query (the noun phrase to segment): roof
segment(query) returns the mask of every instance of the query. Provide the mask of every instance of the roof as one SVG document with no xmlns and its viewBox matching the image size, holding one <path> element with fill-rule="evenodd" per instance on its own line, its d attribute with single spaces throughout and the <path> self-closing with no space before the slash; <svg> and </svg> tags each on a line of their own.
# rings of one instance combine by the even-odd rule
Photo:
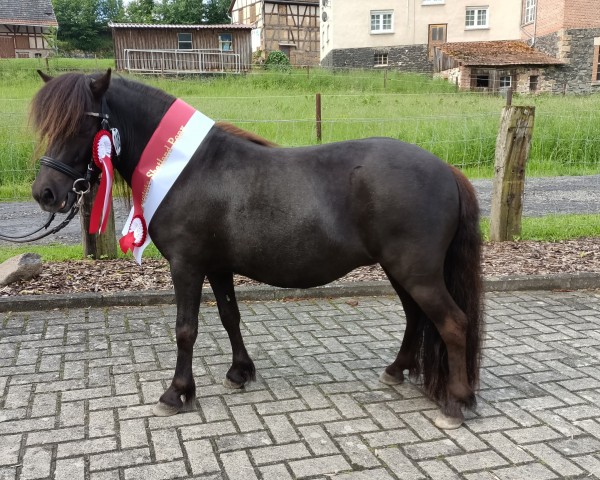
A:
<svg viewBox="0 0 600 480">
<path fill-rule="evenodd" d="M 148 24 L 126 23 L 115 23 L 109 22 L 109 27 L 116 29 L 176 29 L 180 30 L 185 29 L 201 30 L 202 29 L 217 29 L 221 30 L 225 29 L 250 30 L 254 27 L 250 25 L 242 24 L 178 24 L 174 25 L 168 24 Z"/>
<path fill-rule="evenodd" d="M 58 26 L 54 11 L 52 5 L 51 0 L 2 0 L 0 3 L 0 24 L 21 25 L 44 26 Z"/>
<path fill-rule="evenodd" d="M 507 41 L 467 42 L 446 43 L 438 47 L 441 52 L 466 66 L 478 66 L 482 65 L 491 66 L 516 65 L 551 65 L 564 64 L 563 61 L 542 52 L 531 47 L 524 42 L 511 40 Z"/>
<path fill-rule="evenodd" d="M 274 3 L 289 3 L 302 5 L 309 4 L 318 4 L 320 0 L 262 0 L 263 2 Z M 231 0 L 230 5 L 228 11 L 230 13 L 232 13 L 235 4 L 237 0 Z M 255 1 L 255 3 L 260 3 L 260 1 Z"/>
</svg>

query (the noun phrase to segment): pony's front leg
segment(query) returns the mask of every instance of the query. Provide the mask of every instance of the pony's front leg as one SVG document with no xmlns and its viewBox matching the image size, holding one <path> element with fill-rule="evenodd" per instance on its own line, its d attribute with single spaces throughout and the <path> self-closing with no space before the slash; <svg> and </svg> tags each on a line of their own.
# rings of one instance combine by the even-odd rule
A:
<svg viewBox="0 0 600 480">
<path fill-rule="evenodd" d="M 192 369 L 192 363 L 193 349 L 198 330 L 198 318 L 202 285 L 205 275 L 184 262 L 180 264 L 171 261 L 171 273 L 175 291 L 177 309 L 176 326 L 177 358 L 175 372 L 171 384 L 154 407 L 153 413 L 158 416 L 166 416 L 173 415 L 181 411 L 191 410 L 194 406 L 196 389 Z"/>
<path fill-rule="evenodd" d="M 240 314 L 235 295 L 233 280 L 233 274 L 230 272 L 208 273 L 208 279 L 214 292 L 217 305 L 222 323 L 228 334 L 232 349 L 232 364 L 223 382 L 224 386 L 228 388 L 241 388 L 250 381 L 255 380 L 255 367 L 246 349 L 240 330 Z"/>
</svg>

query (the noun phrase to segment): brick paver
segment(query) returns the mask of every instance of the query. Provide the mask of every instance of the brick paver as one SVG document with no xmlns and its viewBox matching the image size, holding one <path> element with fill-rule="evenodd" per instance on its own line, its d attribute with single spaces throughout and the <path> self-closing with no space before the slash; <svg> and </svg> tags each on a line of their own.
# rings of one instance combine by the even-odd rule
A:
<svg viewBox="0 0 600 480">
<path fill-rule="evenodd" d="M 242 391 L 227 390 L 220 385 L 230 361 L 229 345 L 214 304 L 203 304 L 194 361 L 198 393 L 197 410 L 167 418 L 154 418 L 149 410 L 169 383 L 175 362 L 174 306 L 164 306 L 40 311 L 2 314 L 0 321 L 0 479 L 230 479 L 454 479 L 505 479 L 600 478 L 600 292 L 492 292 L 486 295 L 487 334 L 477 412 L 468 412 L 466 425 L 455 431 L 441 431 L 432 423 L 437 409 L 412 382 L 393 387 L 378 383 L 378 375 L 396 355 L 404 326 L 399 302 L 391 297 L 323 299 L 241 303 L 246 345 L 257 366 L 257 381 Z"/>
</svg>

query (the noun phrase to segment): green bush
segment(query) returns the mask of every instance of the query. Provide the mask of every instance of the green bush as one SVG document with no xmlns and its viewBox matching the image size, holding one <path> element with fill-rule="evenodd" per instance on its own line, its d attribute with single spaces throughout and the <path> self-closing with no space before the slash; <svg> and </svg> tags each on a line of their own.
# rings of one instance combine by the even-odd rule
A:
<svg viewBox="0 0 600 480">
<path fill-rule="evenodd" d="M 291 68 L 290 62 L 287 56 L 281 51 L 271 51 L 268 55 L 264 65 L 268 69 L 283 70 L 287 70 Z"/>
</svg>

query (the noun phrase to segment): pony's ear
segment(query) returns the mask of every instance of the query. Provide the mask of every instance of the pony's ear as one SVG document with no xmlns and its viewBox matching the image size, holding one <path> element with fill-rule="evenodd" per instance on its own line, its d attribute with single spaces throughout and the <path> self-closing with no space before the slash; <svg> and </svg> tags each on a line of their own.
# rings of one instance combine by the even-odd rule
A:
<svg viewBox="0 0 600 480">
<path fill-rule="evenodd" d="M 46 74 L 42 71 L 38 69 L 37 72 L 44 82 L 46 83 L 53 79 L 54 78 Z"/>
<path fill-rule="evenodd" d="M 105 74 L 99 77 L 91 83 L 90 87 L 95 97 L 99 98 L 105 93 L 109 86 L 111 77 L 111 69 L 109 68 Z"/>
</svg>

